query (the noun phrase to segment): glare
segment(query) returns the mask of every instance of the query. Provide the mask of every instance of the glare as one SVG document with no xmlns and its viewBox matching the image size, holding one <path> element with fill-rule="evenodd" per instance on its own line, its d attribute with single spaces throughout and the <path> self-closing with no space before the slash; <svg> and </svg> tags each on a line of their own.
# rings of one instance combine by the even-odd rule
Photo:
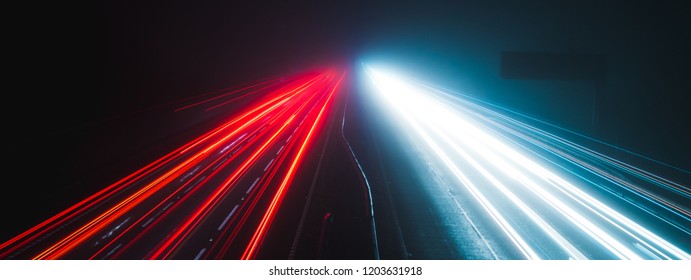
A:
<svg viewBox="0 0 691 280">
<path fill-rule="evenodd" d="M 503 119 L 515 125 L 518 121 L 486 113 L 487 109 L 456 96 L 400 76 L 384 68 L 365 66 L 365 71 L 373 85 L 372 92 L 376 99 L 411 136 L 424 145 L 431 155 L 438 160 L 437 166 L 441 166 L 456 179 L 457 187 L 466 189 L 503 233 L 526 259 L 551 258 L 540 254 L 540 246 L 556 245 L 563 253 L 563 258 L 576 259 L 587 259 L 593 247 L 610 252 L 612 256 L 622 259 L 690 259 L 690 255 L 594 197 L 582 189 L 584 185 L 592 183 L 585 180 L 575 180 L 558 172 L 561 167 L 548 165 L 545 160 L 535 158 L 533 153 L 512 141 L 511 136 L 494 129 L 491 124 Z M 551 241 L 533 240 L 525 234 L 525 227 L 541 230 Z M 524 218 L 519 225 L 515 219 L 507 218 L 507 209 L 518 209 Z M 588 238 L 590 245 L 584 246 L 581 240 Z"/>
</svg>

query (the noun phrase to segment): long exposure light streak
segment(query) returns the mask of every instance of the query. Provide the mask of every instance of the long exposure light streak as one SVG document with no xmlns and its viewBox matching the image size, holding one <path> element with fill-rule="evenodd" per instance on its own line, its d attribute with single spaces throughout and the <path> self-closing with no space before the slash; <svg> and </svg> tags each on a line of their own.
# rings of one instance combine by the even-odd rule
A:
<svg viewBox="0 0 691 280">
<path fill-rule="evenodd" d="M 437 86 L 400 77 L 381 69 L 365 66 L 365 71 L 372 85 L 371 89 L 375 102 L 417 143 L 418 151 L 436 160 L 431 166 L 455 181 L 453 187 L 473 198 L 476 204 L 466 207 L 477 207 L 486 213 L 485 219 L 496 226 L 519 254 L 508 258 L 531 259 L 689 259 L 688 247 L 683 249 L 664 238 L 668 234 L 681 235 L 690 241 L 689 188 L 567 140 L 493 110 L 484 104 Z M 614 189 L 633 194 L 643 199 L 635 200 L 615 195 Z M 608 171 L 615 168 L 632 175 L 633 179 Z M 650 224 L 667 225 L 651 229 Z"/>
<path fill-rule="evenodd" d="M 255 232 L 250 243 L 241 258 L 244 259 L 251 259 L 255 257 L 258 248 L 266 234 L 267 228 L 275 216 L 278 208 L 296 171 L 296 168 L 299 164 L 305 152 L 307 146 L 311 141 L 314 136 L 317 126 L 321 123 L 324 118 L 325 113 L 329 106 L 336 90 L 343 79 L 342 76 L 331 91 L 311 126 L 290 166 L 288 171 L 281 183 L 269 207 L 263 217 L 259 226 Z"/>
<path fill-rule="evenodd" d="M 254 257 L 261 246 L 261 238 L 257 239 L 255 235 L 264 236 L 281 202 L 285 197 L 290 183 L 312 139 L 321 134 L 319 129 L 342 79 L 338 72 L 330 70 L 319 73 L 310 73 L 259 82 L 230 91 L 222 91 L 201 101 L 196 101 L 172 110 L 176 113 L 203 105 L 207 105 L 206 111 L 220 108 L 240 99 L 253 101 L 229 120 L 91 196 L 0 245 L 0 257 L 4 259 L 158 259 L 239 258 L 243 251 L 229 252 L 227 248 L 233 242 L 243 242 L 255 233 L 251 245 Z M 211 245 L 198 240 L 217 241 Z M 265 215 L 261 221 L 251 217 Z M 236 238 L 240 234 L 247 237 Z"/>
</svg>

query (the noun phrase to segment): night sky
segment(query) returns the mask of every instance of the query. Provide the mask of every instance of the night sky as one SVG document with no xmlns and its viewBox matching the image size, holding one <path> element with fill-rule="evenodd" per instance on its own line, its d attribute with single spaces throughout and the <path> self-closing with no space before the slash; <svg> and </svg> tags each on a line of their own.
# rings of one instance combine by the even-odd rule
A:
<svg viewBox="0 0 691 280">
<path fill-rule="evenodd" d="M 691 23 L 689 6 L 682 1 L 413 1 L 127 1 L 118 0 L 84 6 L 61 3 L 46 7 L 17 24 L 32 30 L 20 36 L 22 64 L 14 71 L 21 81 L 20 92 L 16 94 L 24 106 L 23 116 L 17 117 L 15 145 L 24 151 L 17 163 L 26 174 L 57 173 L 70 164 L 71 159 L 47 159 L 42 166 L 26 160 L 42 156 L 45 149 L 61 149 L 59 143 L 70 140 L 69 129 L 124 113 L 242 83 L 329 66 L 350 67 L 361 62 L 377 61 L 395 65 L 418 78 L 441 84 L 586 134 L 594 133 L 589 126 L 592 87 L 579 81 L 534 81 L 504 80 L 498 75 L 501 51 L 539 51 L 599 53 L 607 56 L 607 89 L 602 131 L 594 137 L 686 169 L 691 169 L 691 114 L 689 109 L 691 90 Z M 22 186 L 28 188 L 37 181 L 27 179 Z"/>
<path fill-rule="evenodd" d="M 93 104 L 92 111 L 104 114 L 116 114 L 138 106 L 147 106 L 245 82 L 330 65 L 347 67 L 362 61 L 385 61 L 421 78 L 440 83 L 581 132 L 590 133 L 589 116 L 592 88 L 577 81 L 561 82 L 509 81 L 499 78 L 499 55 L 503 50 L 595 53 L 607 56 L 607 80 L 602 133 L 596 137 L 687 169 L 691 168 L 688 158 L 691 153 L 689 131 L 691 83 L 687 82 L 691 72 L 691 21 L 688 16 L 691 11 L 682 1 L 328 1 L 160 1 L 107 1 L 101 8 L 101 16 L 96 22 L 78 21 L 68 23 L 71 30 L 63 41 L 67 50 L 86 63 L 103 61 L 103 65 L 88 66 L 78 72 L 98 73 L 103 68 L 103 83 L 98 89 L 82 89 L 78 79 L 66 82 L 68 86 L 78 88 L 75 96 L 87 104 Z M 84 57 L 83 51 L 90 53 L 92 57 Z M 78 112 L 85 107 L 80 103 Z"/>
</svg>

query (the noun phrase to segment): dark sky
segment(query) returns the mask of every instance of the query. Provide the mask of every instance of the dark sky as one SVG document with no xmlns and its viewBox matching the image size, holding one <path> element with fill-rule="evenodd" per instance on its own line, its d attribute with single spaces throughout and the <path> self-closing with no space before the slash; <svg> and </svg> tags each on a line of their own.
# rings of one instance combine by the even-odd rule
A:
<svg viewBox="0 0 691 280">
<path fill-rule="evenodd" d="M 17 218 L 18 202 L 40 214 L 44 209 L 31 203 L 36 194 L 44 193 L 44 201 L 52 201 L 52 194 L 68 187 L 56 180 L 64 170 L 80 169 L 73 162 L 87 162 L 98 155 L 75 147 L 91 139 L 70 133 L 95 121 L 222 88 L 325 66 L 351 67 L 361 62 L 387 63 L 422 80 L 438 83 L 682 168 L 691 171 L 691 16 L 691 6 L 682 1 L 637 1 L 583 0 L 564 1 L 506 0 L 411 1 L 407 0 L 337 1 L 155 1 L 111 0 L 105 1 L 26 3 L 23 9 L 7 8 L 6 13 L 19 15 L 7 25 L 9 31 L 4 35 L 6 50 L 5 132 L 6 150 L 12 155 L 5 160 L 10 166 L 4 190 L 14 190 L 15 195 L 4 195 L 5 218 Z M 582 81 L 542 81 L 504 80 L 499 75 L 500 53 L 504 51 L 528 51 L 601 54 L 606 56 L 606 93 L 600 131 L 596 133 L 590 125 L 593 85 Z M 681 184 L 690 185 L 691 181 L 687 172 Z"/>
<path fill-rule="evenodd" d="M 581 82 L 547 82 L 503 80 L 499 77 L 499 52 L 509 50 L 600 53 L 607 56 L 607 92 L 602 132 L 597 137 L 688 169 L 691 165 L 690 111 L 691 35 L 688 5 L 681 1 L 496 1 L 329 1 L 118 1 L 94 2 L 89 6 L 59 3 L 41 8 L 39 13 L 20 24 L 33 27 L 33 32 L 23 34 L 29 54 L 22 56 L 29 62 L 17 71 L 26 81 L 23 86 L 34 111 L 42 118 L 44 131 L 50 132 L 88 121 L 263 78 L 298 72 L 325 65 L 349 66 L 357 61 L 383 61 L 399 66 L 421 78 L 440 83 L 588 134 L 588 121 L 592 87 Z M 33 99 L 33 92 L 42 94 L 40 99 Z"/>
</svg>

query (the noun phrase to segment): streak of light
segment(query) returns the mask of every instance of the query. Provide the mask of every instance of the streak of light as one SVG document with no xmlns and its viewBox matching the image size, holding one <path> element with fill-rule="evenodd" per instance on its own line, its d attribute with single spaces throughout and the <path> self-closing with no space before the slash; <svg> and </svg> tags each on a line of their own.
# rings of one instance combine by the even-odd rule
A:
<svg viewBox="0 0 691 280">
<path fill-rule="evenodd" d="M 265 237 L 271 222 L 275 218 L 276 212 L 280 206 L 281 203 L 293 178 L 308 145 L 311 142 L 319 124 L 323 123 L 323 119 L 337 89 L 345 74 L 344 73 L 331 91 L 327 99 L 321 108 L 307 135 L 304 139 L 295 157 L 294 157 L 289 169 L 273 198 L 270 205 L 262 218 L 259 226 L 256 230 L 242 256 L 241 259 L 251 259 L 255 257 L 259 246 Z"/>
<path fill-rule="evenodd" d="M 280 189 L 281 198 L 287 190 L 285 182 L 279 186 L 273 183 L 274 177 L 286 168 L 284 161 L 291 160 L 288 176 L 292 176 L 299 161 L 292 157 L 301 158 L 307 148 L 304 143 L 299 150 L 294 149 L 306 118 L 313 129 L 320 120 L 340 81 L 332 70 L 320 73 L 308 73 L 285 78 L 262 81 L 177 109 L 181 110 L 209 103 L 211 109 L 229 103 L 221 98 L 254 98 L 250 104 L 233 115 L 229 120 L 89 197 L 0 245 L 0 258 L 62 259 L 67 258 L 118 258 L 126 251 L 144 258 L 172 258 L 186 245 L 185 241 L 197 231 L 202 223 L 215 214 L 221 222 L 213 225 L 213 232 L 228 230 L 254 232 L 254 224 L 236 220 L 241 213 L 244 218 L 254 212 L 263 212 L 261 201 L 263 192 Z M 235 203 L 231 211 L 215 211 L 224 201 L 232 198 L 227 195 L 241 183 L 248 180 L 243 177 L 253 172 L 265 172 L 242 189 L 242 204 Z M 227 241 L 212 236 L 204 239 L 212 243 L 210 247 L 187 248 L 196 252 L 188 258 L 207 258 L 215 247 L 228 245 Z M 152 238 L 159 244 L 145 253 L 136 245 Z M 317 107 L 322 109 L 318 117 L 313 113 Z M 275 203 L 269 211 L 273 213 L 279 208 Z M 167 229 L 170 222 L 175 224 L 175 228 Z M 315 138 L 311 130 L 308 139 Z M 220 102 L 216 107 L 212 102 Z M 259 162 L 269 162 L 266 166 Z"/>
<path fill-rule="evenodd" d="M 688 188 L 664 178 L 573 143 L 489 109 L 480 103 L 444 89 L 402 78 L 383 70 L 367 66 L 365 70 L 372 83 L 376 101 L 423 147 L 421 151 L 437 159 L 436 164 L 455 180 L 457 188 L 464 189 L 497 227 L 524 259 L 557 258 L 579 259 L 596 258 L 639 259 L 645 258 L 662 259 L 690 259 L 691 255 L 668 241 L 658 233 L 642 225 L 643 218 L 632 217 L 622 213 L 626 208 L 618 209 L 603 202 L 593 190 L 598 190 L 603 185 L 632 192 L 665 209 L 665 215 L 652 215 L 662 223 L 671 224 L 687 234 L 689 229 Z M 604 165 L 613 166 L 645 181 L 638 186 L 627 179 L 598 167 Z M 651 189 L 659 187 L 676 192 L 675 197 L 657 195 Z M 666 217 L 682 217 L 680 223 Z M 571 166 L 575 166 L 585 172 L 574 172 Z M 630 205 L 635 208 L 646 209 L 640 205 Z"/>
</svg>

